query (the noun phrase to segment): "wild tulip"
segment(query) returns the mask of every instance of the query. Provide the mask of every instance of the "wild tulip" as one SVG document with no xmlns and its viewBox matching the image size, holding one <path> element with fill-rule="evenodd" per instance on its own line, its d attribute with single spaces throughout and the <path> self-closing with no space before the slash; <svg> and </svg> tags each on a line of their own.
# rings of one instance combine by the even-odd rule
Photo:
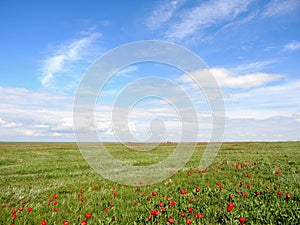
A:
<svg viewBox="0 0 300 225">
<path fill-rule="evenodd" d="M 26 203 L 26 201 L 24 199 L 22 202 L 22 205 L 25 205 Z"/>
<path fill-rule="evenodd" d="M 195 217 L 199 219 L 202 219 L 203 218 L 202 214 L 195 214 Z"/>
<path fill-rule="evenodd" d="M 43 220 L 43 222 L 42 220 L 40 224 L 43 225 L 47 225 L 47 221 L 45 220 Z"/>
<path fill-rule="evenodd" d="M 287 191 L 286 193 L 286 197 L 288 200 L 291 196 Z"/>
<path fill-rule="evenodd" d="M 196 192 L 198 192 L 202 189 L 200 187 L 196 187 Z"/>
<path fill-rule="evenodd" d="M 187 219 L 186 222 L 187 224 L 191 224 L 193 221 L 191 219 Z"/>
<path fill-rule="evenodd" d="M 32 211 L 32 207 L 29 207 L 27 210 L 28 213 Z"/>
<path fill-rule="evenodd" d="M 171 201 L 169 205 L 172 206 L 173 206 L 177 203 L 175 201 Z"/>
<path fill-rule="evenodd" d="M 193 208 L 189 207 L 191 208 L 188 208 L 188 212 L 192 213 L 193 212 Z"/>
<path fill-rule="evenodd" d="M 23 207 L 19 207 L 18 209 L 19 211 L 23 211 Z"/>
<path fill-rule="evenodd" d="M 241 217 L 238 219 L 240 223 L 245 223 L 246 219 L 245 221 L 245 218 Z"/>
<path fill-rule="evenodd" d="M 14 208 L 12 211 L 11 209 L 11 213 L 14 214 L 17 212 Z"/>
<path fill-rule="evenodd" d="M 58 208 L 54 208 L 54 212 L 58 212 L 60 210 Z"/>
<path fill-rule="evenodd" d="M 228 202 L 227 208 L 227 212 L 231 212 L 234 207 L 234 202 L 230 202 L 229 204 Z"/>
<path fill-rule="evenodd" d="M 282 195 L 282 191 L 278 191 L 277 193 L 278 195 Z"/>
<path fill-rule="evenodd" d="M 87 224 L 86 220 L 82 220 L 80 224 L 81 225 L 87 225 Z"/>
<path fill-rule="evenodd" d="M 85 213 L 85 218 L 88 219 L 89 219 L 93 216 L 92 215 L 91 213 L 87 213 L 86 215 Z"/>
<path fill-rule="evenodd" d="M 113 195 L 115 198 L 117 196 L 117 192 L 114 192 Z"/>
<path fill-rule="evenodd" d="M 189 192 L 186 190 L 181 190 L 181 194 L 187 194 Z"/>
<path fill-rule="evenodd" d="M 182 211 L 180 214 L 181 217 L 184 217 L 185 215 L 184 211 L 183 213 Z"/>
<path fill-rule="evenodd" d="M 280 175 L 281 172 L 279 171 L 274 172 L 278 175 Z"/>
<path fill-rule="evenodd" d="M 168 223 L 173 224 L 175 222 L 174 218 L 169 218 L 168 221 Z"/>
<path fill-rule="evenodd" d="M 70 222 L 66 221 L 62 224 L 65 225 L 69 225 L 69 223 Z"/>
<path fill-rule="evenodd" d="M 247 193 L 246 192 L 242 192 L 242 196 L 245 197 L 247 196 Z"/>
<path fill-rule="evenodd" d="M 155 196 L 153 197 L 157 196 L 157 192 L 152 192 L 152 196 Z"/>
</svg>

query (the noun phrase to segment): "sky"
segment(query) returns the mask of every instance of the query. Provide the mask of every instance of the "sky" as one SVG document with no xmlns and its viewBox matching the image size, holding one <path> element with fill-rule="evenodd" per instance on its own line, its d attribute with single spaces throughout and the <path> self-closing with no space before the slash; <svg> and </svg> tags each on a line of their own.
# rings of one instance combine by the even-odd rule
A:
<svg viewBox="0 0 300 225">
<path fill-rule="evenodd" d="M 124 44 L 146 40 L 156 40 L 174 43 L 190 50 L 200 57 L 210 70 L 222 92 L 225 105 L 226 126 L 223 141 L 297 141 L 300 137 L 300 9 L 300 0 L 272 0 L 268 1 L 250 0 L 229 1 L 217 0 L 206 1 L 200 0 L 125 1 L 67 0 L 38 1 L 0 0 L 0 131 L 0 141 L 75 141 L 73 126 L 73 104 L 77 89 L 83 76 L 92 63 L 112 49 Z M 196 109 L 199 122 L 198 141 L 206 141 L 210 138 L 212 126 L 212 115 L 204 93 L 193 85 L 193 81 L 181 71 L 167 65 L 148 62 L 130 65 L 117 73 L 109 80 L 99 96 L 95 108 L 95 123 L 100 141 L 116 141 L 113 127 L 112 112 L 116 99 L 122 94 L 122 90 L 137 79 L 153 76 L 159 76 L 172 81 L 181 87 L 191 99 Z M 152 97 L 137 102 L 130 112 L 128 126 L 133 136 L 140 140 L 148 140 L 150 133 L 149 126 L 162 126 L 155 118 L 165 121 L 163 141 L 178 141 L 180 137 L 180 117 L 175 107 L 163 98 Z"/>
</svg>

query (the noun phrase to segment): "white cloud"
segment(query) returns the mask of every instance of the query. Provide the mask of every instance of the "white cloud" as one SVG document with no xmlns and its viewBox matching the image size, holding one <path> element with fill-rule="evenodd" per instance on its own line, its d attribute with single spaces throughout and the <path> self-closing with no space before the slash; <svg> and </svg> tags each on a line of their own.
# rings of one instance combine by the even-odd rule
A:
<svg viewBox="0 0 300 225">
<path fill-rule="evenodd" d="M 298 41 L 293 41 L 287 44 L 283 47 L 282 51 L 286 52 L 291 51 L 295 51 L 300 50 L 300 42 Z"/>
<path fill-rule="evenodd" d="M 174 1 L 168 1 L 165 3 L 161 5 L 151 12 L 151 15 L 148 19 L 147 17 L 146 25 L 148 29 L 157 29 L 159 28 L 171 18 L 176 10 L 184 1 L 172 0 Z"/>
<path fill-rule="evenodd" d="M 215 0 L 202 3 L 200 6 L 196 6 L 191 9 L 185 11 L 180 15 L 180 19 L 176 22 L 166 31 L 166 35 L 167 39 L 172 40 L 181 40 L 188 37 L 193 34 L 200 31 L 208 28 L 213 25 L 226 24 L 234 19 L 242 13 L 247 11 L 250 4 L 252 0 L 234 1 L 230 1 Z"/>
<path fill-rule="evenodd" d="M 212 74 L 220 87 L 231 88 L 237 88 L 239 89 L 259 87 L 265 85 L 270 82 L 278 80 L 284 77 L 283 75 L 279 74 L 271 74 L 260 72 L 245 74 L 241 75 L 237 75 L 231 70 L 224 68 L 212 68 L 208 70 L 210 71 L 204 70 L 196 71 L 192 72 L 193 76 L 197 77 L 204 85 L 209 85 L 210 80 L 206 77 L 210 74 Z M 191 82 L 191 79 L 185 75 L 184 75 L 179 78 L 179 81 L 186 82 Z"/>
<path fill-rule="evenodd" d="M 81 62 L 89 62 L 91 59 L 91 47 L 94 42 L 102 35 L 96 32 L 89 32 L 85 36 L 62 45 L 56 49 L 52 55 L 46 57 L 42 62 L 41 71 L 42 75 L 40 76 L 40 80 L 43 86 L 44 87 L 50 89 L 58 89 L 61 87 L 56 87 L 56 79 L 60 74 L 65 73 L 63 74 L 71 73 L 72 68 L 73 64 L 77 64 Z M 72 80 L 69 82 L 74 82 L 74 79 Z M 62 81 L 63 80 L 61 77 L 60 81 Z M 69 75 L 63 77 L 69 77 Z"/>
<path fill-rule="evenodd" d="M 264 16 L 268 17 L 281 15 L 289 13 L 294 11 L 299 10 L 300 6 L 300 1 L 298 0 L 272 0 L 267 4 L 263 13 L 263 17 Z"/>
</svg>

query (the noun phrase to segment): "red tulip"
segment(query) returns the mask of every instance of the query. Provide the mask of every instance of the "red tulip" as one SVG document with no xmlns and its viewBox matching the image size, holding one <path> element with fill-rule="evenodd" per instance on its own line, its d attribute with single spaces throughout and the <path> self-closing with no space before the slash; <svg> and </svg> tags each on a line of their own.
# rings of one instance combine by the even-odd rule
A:
<svg viewBox="0 0 300 225">
<path fill-rule="evenodd" d="M 27 210 L 28 213 L 32 211 L 32 207 L 29 207 Z"/>
<path fill-rule="evenodd" d="M 90 219 L 92 216 L 92 214 L 88 213 L 86 215 L 85 213 L 85 218 L 88 219 Z"/>
<path fill-rule="evenodd" d="M 40 224 L 43 225 L 47 225 L 47 221 L 45 220 L 43 220 L 43 222 L 42 220 Z"/>
<path fill-rule="evenodd" d="M 246 221 L 245 218 L 241 217 L 240 216 L 239 221 L 240 223 L 244 223 Z"/>
<path fill-rule="evenodd" d="M 186 222 L 187 224 L 191 224 L 193 221 L 191 219 L 187 219 Z"/>
<path fill-rule="evenodd" d="M 227 208 L 227 212 L 231 212 L 234 206 L 234 202 L 230 202 L 229 204 L 228 202 Z"/>
<path fill-rule="evenodd" d="M 173 219 L 175 218 L 169 218 L 168 221 L 168 223 L 173 224 L 175 220 Z"/>
</svg>

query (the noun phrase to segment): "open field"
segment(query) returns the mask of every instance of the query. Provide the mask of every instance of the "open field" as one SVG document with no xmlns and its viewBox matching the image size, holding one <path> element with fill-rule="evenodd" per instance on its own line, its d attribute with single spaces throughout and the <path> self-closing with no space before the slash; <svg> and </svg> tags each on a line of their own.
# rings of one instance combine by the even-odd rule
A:
<svg viewBox="0 0 300 225">
<path fill-rule="evenodd" d="M 147 186 L 135 187 L 116 184 L 102 178 L 91 169 L 82 157 L 75 143 L 0 143 L 0 202 L 1 206 L 0 217 L 0 224 L 57 224 L 186 224 L 300 224 L 300 142 L 289 142 L 281 143 L 273 142 L 271 143 L 224 143 L 214 163 L 204 171 L 197 169 L 205 144 L 199 144 L 197 150 L 186 167 L 165 182 Z M 144 152 L 128 151 L 119 144 L 106 144 L 111 153 L 119 159 L 134 165 L 148 165 L 159 161 L 170 153 L 175 143 L 164 144 L 152 151 Z"/>
</svg>

